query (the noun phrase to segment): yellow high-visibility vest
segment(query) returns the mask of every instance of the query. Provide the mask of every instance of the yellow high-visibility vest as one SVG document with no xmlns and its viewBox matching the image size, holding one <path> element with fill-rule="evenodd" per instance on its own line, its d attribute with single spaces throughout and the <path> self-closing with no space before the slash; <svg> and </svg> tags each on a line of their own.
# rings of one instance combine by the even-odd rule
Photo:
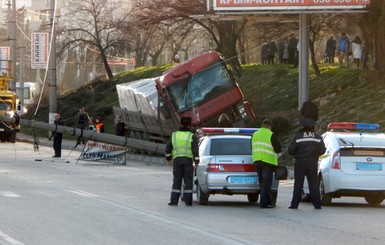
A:
<svg viewBox="0 0 385 245">
<path fill-rule="evenodd" d="M 177 157 L 185 157 L 192 158 L 193 156 L 191 147 L 193 134 L 191 132 L 185 131 L 177 131 L 172 134 L 172 147 L 173 145 L 172 155 L 174 160 Z"/>
<path fill-rule="evenodd" d="M 273 133 L 268 129 L 266 128 L 260 128 L 259 130 L 253 133 L 252 140 L 252 154 L 253 162 L 258 161 L 262 161 L 273 165 L 277 165 L 278 163 L 278 158 L 271 143 L 271 137 Z"/>
</svg>

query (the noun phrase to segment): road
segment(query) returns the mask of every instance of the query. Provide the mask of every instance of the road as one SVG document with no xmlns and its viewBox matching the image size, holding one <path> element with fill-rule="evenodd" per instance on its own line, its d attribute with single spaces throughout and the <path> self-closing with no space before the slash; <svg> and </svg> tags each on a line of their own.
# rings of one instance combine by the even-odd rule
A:
<svg viewBox="0 0 385 245">
<path fill-rule="evenodd" d="M 198 206 L 195 201 L 192 207 L 187 207 L 181 202 L 178 207 L 168 207 L 172 178 L 171 167 L 161 164 L 150 164 L 139 161 L 129 160 L 125 166 L 113 166 L 108 164 L 91 162 L 77 162 L 79 151 L 63 150 L 62 159 L 52 159 L 53 151 L 51 147 L 40 146 L 39 151 L 34 151 L 32 144 L 19 142 L 15 144 L 1 143 L 0 148 L 0 245 L 44 245 L 79 244 L 83 245 L 158 244 L 323 244 L 385 244 L 385 203 L 378 207 L 372 207 L 366 204 L 363 198 L 345 198 L 333 200 L 334 205 L 315 211 L 310 203 L 301 203 L 298 210 L 288 210 L 294 180 L 281 181 L 276 209 L 260 209 L 257 204 L 248 204 L 246 196 L 211 196 L 209 206 Z"/>
</svg>

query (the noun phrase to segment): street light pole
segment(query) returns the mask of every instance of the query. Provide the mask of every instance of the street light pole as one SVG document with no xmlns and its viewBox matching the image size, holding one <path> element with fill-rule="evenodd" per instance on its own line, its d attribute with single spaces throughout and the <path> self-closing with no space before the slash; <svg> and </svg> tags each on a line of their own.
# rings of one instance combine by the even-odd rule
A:
<svg viewBox="0 0 385 245">
<path fill-rule="evenodd" d="M 11 73 L 10 73 L 12 80 L 9 84 L 9 90 L 15 92 L 16 90 L 16 0 L 12 0 L 12 5 L 11 24 L 10 43 L 10 57 L 12 62 L 11 65 Z"/>
<path fill-rule="evenodd" d="M 50 90 L 49 97 L 49 123 L 53 123 L 54 121 L 54 117 L 57 112 L 57 92 L 56 69 L 56 41 L 55 24 L 56 0 L 51 0 L 50 3 L 50 17 L 51 35 L 51 39 L 50 52 L 49 63 L 50 81 L 49 86 Z"/>
</svg>

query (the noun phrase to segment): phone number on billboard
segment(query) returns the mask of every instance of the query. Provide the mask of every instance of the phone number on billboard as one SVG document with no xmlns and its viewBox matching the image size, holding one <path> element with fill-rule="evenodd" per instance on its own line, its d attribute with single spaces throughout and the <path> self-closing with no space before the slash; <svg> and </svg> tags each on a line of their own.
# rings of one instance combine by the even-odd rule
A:
<svg viewBox="0 0 385 245">
<path fill-rule="evenodd" d="M 359 3 L 364 4 L 369 2 L 369 0 L 313 0 L 313 3 L 321 4 L 324 3 Z"/>
</svg>

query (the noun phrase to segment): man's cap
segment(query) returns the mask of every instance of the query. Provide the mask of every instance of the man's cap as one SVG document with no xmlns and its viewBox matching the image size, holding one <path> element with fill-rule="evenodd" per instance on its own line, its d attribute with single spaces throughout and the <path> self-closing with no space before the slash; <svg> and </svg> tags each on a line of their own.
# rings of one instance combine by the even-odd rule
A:
<svg viewBox="0 0 385 245">
<path fill-rule="evenodd" d="M 191 121 L 192 121 L 190 117 L 181 117 L 180 121 L 181 125 L 186 127 L 191 125 Z"/>
<path fill-rule="evenodd" d="M 316 122 L 313 120 L 309 118 L 303 117 L 301 117 L 299 123 L 300 121 L 300 124 L 304 127 L 314 127 Z"/>
</svg>

